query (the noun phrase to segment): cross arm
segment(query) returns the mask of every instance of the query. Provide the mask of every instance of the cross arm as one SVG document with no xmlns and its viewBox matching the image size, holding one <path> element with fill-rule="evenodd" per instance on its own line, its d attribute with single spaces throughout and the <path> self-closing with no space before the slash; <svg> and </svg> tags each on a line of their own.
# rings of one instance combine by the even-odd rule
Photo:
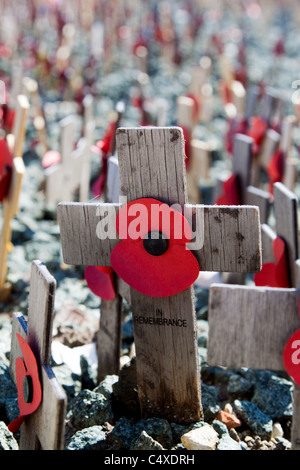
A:
<svg viewBox="0 0 300 470">
<path fill-rule="evenodd" d="M 284 370 L 283 359 L 283 350 L 290 337 L 300 326 L 298 311 L 299 291 L 295 289 L 277 289 L 266 287 L 256 287 L 213 284 L 210 291 L 209 310 L 209 333 L 207 361 L 209 365 L 214 366 L 276 370 L 280 371 Z"/>
<path fill-rule="evenodd" d="M 261 268 L 259 211 L 257 207 L 249 206 L 214 206 L 192 205 L 186 204 L 183 213 L 187 218 L 195 233 L 195 239 L 189 248 L 194 252 L 202 271 L 248 272 L 258 272 Z M 109 204 L 59 203 L 58 208 L 58 221 L 60 226 L 63 257 L 65 264 L 106 266 L 110 266 L 110 255 L 112 250 L 120 240 L 114 230 L 116 216 L 121 206 L 120 204 Z M 110 227 L 112 231 L 103 233 L 106 222 Z M 102 219 L 105 223 L 100 222 L 100 217 L 108 214 Z"/>
<path fill-rule="evenodd" d="M 120 204 L 96 203 L 59 203 L 57 213 L 60 228 L 63 257 L 65 264 L 96 266 L 110 266 L 110 255 L 113 248 L 119 241 L 118 234 L 109 232 L 105 233 L 105 225 L 114 228 L 116 216 L 121 206 Z M 101 214 L 105 220 L 105 212 L 107 219 L 101 224 Z"/>
</svg>

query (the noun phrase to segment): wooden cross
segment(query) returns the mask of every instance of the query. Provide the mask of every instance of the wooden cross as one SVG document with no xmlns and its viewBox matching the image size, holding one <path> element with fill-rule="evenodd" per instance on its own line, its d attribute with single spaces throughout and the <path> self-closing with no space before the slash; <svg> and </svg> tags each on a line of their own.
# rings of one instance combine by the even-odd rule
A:
<svg viewBox="0 0 300 470">
<path fill-rule="evenodd" d="M 239 192 L 241 204 L 252 205 L 258 206 L 260 210 L 260 217 L 261 223 L 266 223 L 269 216 L 271 204 L 269 192 L 263 190 L 251 184 L 251 172 L 253 160 L 252 149 L 253 139 L 243 134 L 236 134 L 234 138 L 234 148 L 232 164 L 232 173 L 236 175 L 238 179 Z M 216 192 L 215 196 L 219 196 L 222 190 L 222 186 L 228 175 L 225 175 L 218 178 L 216 186 Z"/>
<path fill-rule="evenodd" d="M 298 202 L 296 196 L 281 183 L 274 183 L 274 207 L 277 235 L 285 241 L 291 288 L 286 289 L 281 288 L 212 285 L 210 292 L 209 307 L 209 335 L 207 357 L 208 364 L 212 366 L 239 367 L 284 371 L 283 358 L 283 350 L 290 337 L 300 327 L 299 308 L 299 292 L 300 264 L 298 246 Z M 300 449 L 300 388 L 295 382 L 293 403 L 294 409 L 292 432 L 292 449 Z M 265 230 L 268 226 L 264 225 L 262 240 L 264 262 L 275 262 L 270 244 L 276 237 L 275 232 Z"/>
<path fill-rule="evenodd" d="M 9 253 L 12 249 L 11 238 L 11 222 L 18 212 L 19 208 L 19 199 L 21 191 L 22 180 L 25 170 L 23 159 L 23 148 L 25 136 L 27 112 L 29 108 L 29 103 L 24 95 L 19 95 L 17 99 L 17 106 L 13 134 L 7 137 L 8 144 L 13 154 L 13 164 L 11 181 L 7 196 L 5 198 L 2 205 L 2 214 L 3 220 L 0 241 L 0 300 L 5 303 L 10 296 L 12 285 L 6 281 L 7 271 L 7 260 Z"/>
<path fill-rule="evenodd" d="M 90 151 L 94 129 L 94 121 L 89 121 L 85 126 L 85 133 L 84 138 L 80 139 L 75 149 L 75 138 L 74 129 L 75 125 L 74 116 L 68 116 L 61 121 L 61 162 L 45 169 L 46 187 L 46 204 L 49 206 L 54 206 L 60 201 L 73 201 L 75 190 L 79 189 L 80 197 L 81 201 L 88 200 L 90 165 Z"/>
<path fill-rule="evenodd" d="M 37 361 L 42 389 L 42 402 L 35 412 L 27 416 L 21 425 L 20 444 L 20 450 L 62 450 L 64 446 L 65 415 L 66 415 L 67 400 L 65 392 L 58 382 L 50 366 L 51 352 L 52 328 L 54 312 L 54 304 L 56 281 L 42 262 L 36 260 L 32 262 L 31 272 L 28 317 L 28 323 L 20 313 L 14 313 L 12 328 L 12 342 L 10 358 L 10 372 L 13 379 L 16 384 L 16 359 L 23 356 L 16 336 L 17 333 L 26 340 L 34 354 Z"/>
<path fill-rule="evenodd" d="M 204 206 L 187 204 L 187 197 L 185 177 L 185 162 L 183 133 L 181 128 L 158 128 L 140 127 L 138 128 L 118 128 L 116 138 L 122 195 L 127 198 L 128 202 L 141 198 L 154 197 L 170 205 L 176 203 L 191 215 L 191 226 L 197 227 L 193 252 L 202 271 L 213 271 L 256 272 L 260 270 L 261 263 L 260 242 L 260 228 L 258 208 L 249 206 Z M 157 298 L 144 295 L 131 288 L 130 293 L 133 318 L 137 365 L 137 375 L 140 403 L 143 416 L 159 416 L 172 419 L 176 422 L 188 422 L 199 420 L 201 416 L 200 383 L 193 288 L 191 287 L 172 297 Z M 110 266 L 110 254 L 120 240 L 112 235 L 108 238 L 101 230 L 102 223 L 98 225 L 100 213 L 107 212 L 110 219 L 111 227 L 115 227 L 116 213 L 121 209 L 121 204 L 102 204 L 98 202 L 86 204 L 61 202 L 58 207 L 58 220 L 60 225 L 63 256 L 66 264 L 96 266 Z M 175 327 L 170 328 L 147 320 L 158 316 L 176 325 L 179 321 L 185 328 Z"/>
</svg>

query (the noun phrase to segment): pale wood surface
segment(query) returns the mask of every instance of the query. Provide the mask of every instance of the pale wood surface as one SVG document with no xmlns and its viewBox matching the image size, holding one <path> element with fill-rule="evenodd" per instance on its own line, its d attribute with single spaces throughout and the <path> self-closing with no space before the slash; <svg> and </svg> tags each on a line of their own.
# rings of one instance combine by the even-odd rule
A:
<svg viewBox="0 0 300 470">
<path fill-rule="evenodd" d="M 49 365 L 51 353 L 51 348 L 54 301 L 56 282 L 41 261 L 35 260 L 32 264 L 30 287 L 28 315 L 28 323 L 21 314 L 14 314 L 12 332 L 12 344 L 10 358 L 10 373 L 15 382 L 15 362 L 18 357 L 22 357 L 16 336 L 18 332 L 27 341 L 37 360 L 42 388 L 42 401 L 38 409 L 32 414 L 26 417 L 21 427 L 20 450 L 35 450 L 39 449 L 50 450 L 62 450 L 64 446 L 64 439 L 65 419 L 67 404 L 67 398 L 63 389 L 59 384 L 52 370 Z"/>
<path fill-rule="evenodd" d="M 202 271 L 247 272 L 258 272 L 261 268 L 260 243 L 260 232 L 259 209 L 254 206 L 214 206 L 192 205 L 186 204 L 186 215 L 194 227 L 198 220 L 199 230 L 198 236 L 202 239 L 201 248 L 193 250 Z M 118 237 L 114 239 L 105 238 L 100 240 L 97 236 L 97 228 L 100 218 L 97 214 L 99 209 L 104 210 L 107 206 L 111 228 L 115 227 L 115 217 L 121 206 L 116 204 L 92 203 L 88 204 L 72 203 L 59 203 L 58 208 L 58 220 L 60 225 L 61 239 L 64 260 L 66 264 L 83 265 L 110 266 L 110 253 L 119 241 Z M 162 191 L 165 192 L 165 186 Z"/>
<path fill-rule="evenodd" d="M 111 156 L 108 160 L 107 180 L 106 197 L 107 202 L 112 203 L 119 203 L 119 197 L 121 194 L 120 188 L 120 184 L 119 167 L 118 160 L 115 156 Z"/>
<path fill-rule="evenodd" d="M 62 201 L 68 202 L 73 200 L 77 190 L 79 190 L 79 199 L 87 202 L 89 195 L 90 161 L 91 145 L 93 138 L 95 122 L 89 120 L 84 129 L 85 135 L 79 141 L 75 148 L 75 133 L 74 135 L 75 123 L 74 116 L 70 115 L 60 122 L 61 130 L 61 143 L 60 148 L 61 158 L 61 162 L 45 169 L 45 190 L 46 204 L 52 206 Z"/>
<path fill-rule="evenodd" d="M 16 108 L 16 114 L 12 133 L 14 137 L 13 153 L 14 157 L 23 157 L 23 148 L 26 131 L 26 124 L 28 112 L 30 106 L 27 97 L 24 95 L 18 95 L 17 99 Z"/>
<path fill-rule="evenodd" d="M 271 200 L 269 192 L 256 187 L 249 184 L 246 191 L 244 204 L 258 206 L 260 211 L 260 220 L 261 224 L 267 223 L 270 214 L 271 206 Z"/>
<path fill-rule="evenodd" d="M 207 361 L 210 366 L 239 367 L 285 371 L 283 363 L 283 351 L 287 342 L 292 335 L 300 326 L 300 320 L 298 312 L 299 291 L 295 289 L 277 289 L 262 287 L 212 285 L 210 290 L 209 307 L 209 334 L 207 356 Z"/>
<path fill-rule="evenodd" d="M 113 300 L 101 300 L 100 313 L 100 329 L 97 335 L 98 363 L 98 380 L 99 382 L 104 379 L 106 375 L 119 374 L 120 364 L 120 360 L 121 342 L 122 338 L 121 334 L 122 330 L 122 299 L 117 293 L 116 296 Z"/>
<path fill-rule="evenodd" d="M 11 222 L 13 217 L 17 214 L 23 176 L 25 171 L 23 160 L 21 157 L 15 157 L 13 160 L 12 179 L 7 197 L 3 200 L 3 221 L 0 242 L 0 298 L 2 297 L 1 291 L 4 287 L 7 273 L 7 260 L 9 252 L 12 248 L 11 241 Z"/>
<path fill-rule="evenodd" d="M 276 230 L 277 236 L 281 237 L 286 242 L 291 286 L 296 288 L 298 275 L 297 268 L 295 262 L 298 258 L 299 251 L 298 246 L 298 199 L 296 195 L 285 187 L 282 183 L 274 183 L 274 211 L 276 223 Z"/>
<path fill-rule="evenodd" d="M 263 264 L 271 262 L 274 263 L 276 262 L 273 251 L 273 243 L 276 238 L 276 233 L 272 230 L 270 226 L 266 224 L 262 224 L 261 228 L 262 238 L 262 256 Z"/>
<path fill-rule="evenodd" d="M 191 287 L 176 295 L 162 299 L 147 297 L 131 288 L 131 297 L 137 364 L 138 391 L 143 416 L 159 416 L 172 419 L 176 422 L 189 422 L 201 419 L 202 415 L 196 321 L 193 288 Z M 129 201 L 142 197 L 154 197 L 164 200 L 170 204 L 175 203 L 183 204 L 187 202 L 184 155 L 184 143 L 182 130 L 178 128 L 137 128 L 129 129 L 119 128 L 116 133 L 116 141 L 120 170 L 121 192 Z M 186 321 L 186 328 L 144 323 L 149 318 L 155 317 L 160 314 L 163 319 L 173 319 L 180 318 Z"/>
</svg>

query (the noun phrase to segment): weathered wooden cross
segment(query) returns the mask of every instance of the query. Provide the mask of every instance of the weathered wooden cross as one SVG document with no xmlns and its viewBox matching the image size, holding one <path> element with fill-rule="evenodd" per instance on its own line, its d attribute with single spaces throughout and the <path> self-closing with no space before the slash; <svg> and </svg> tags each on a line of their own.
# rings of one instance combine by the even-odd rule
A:
<svg viewBox="0 0 300 470">
<path fill-rule="evenodd" d="M 32 262 L 28 314 L 28 321 L 19 313 L 14 313 L 12 328 L 12 342 L 10 358 L 10 373 L 16 385 L 16 358 L 23 358 L 19 343 L 16 334 L 20 335 L 28 344 L 36 358 L 42 391 L 42 399 L 38 408 L 31 414 L 27 415 L 21 425 L 20 444 L 20 450 L 62 450 L 64 446 L 65 419 L 67 402 L 66 394 L 58 382 L 50 366 L 53 316 L 54 316 L 54 304 L 56 281 L 42 262 L 36 260 Z M 32 380 L 29 369 L 28 374 L 24 376 L 23 389 L 17 391 L 29 405 L 33 396 Z M 25 368 L 29 368 L 25 361 Z"/>
<path fill-rule="evenodd" d="M 116 138 L 122 195 L 128 203 L 140 198 L 155 198 L 167 204 L 186 209 L 185 215 L 191 215 L 190 226 L 196 228 L 195 245 L 188 244 L 202 271 L 258 272 L 261 268 L 259 211 L 257 207 L 247 206 L 204 206 L 187 204 L 184 144 L 182 128 L 157 128 L 141 127 L 137 128 L 118 128 Z M 197 349 L 197 336 L 193 289 L 189 287 L 175 295 L 166 297 L 156 297 L 142 294 L 134 289 L 130 288 L 130 300 L 132 309 L 136 352 L 139 399 L 143 417 L 160 416 L 178 422 L 190 422 L 199 420 L 202 415 L 200 392 L 200 378 Z M 115 228 L 116 216 L 123 206 L 122 201 L 117 204 L 103 204 L 96 202 L 86 204 L 61 202 L 58 207 L 58 213 L 64 261 L 68 264 L 94 266 L 111 266 L 110 258 L 114 248 L 121 242 L 113 229 L 107 237 L 101 215 L 108 214 L 110 228 Z M 140 266 L 137 259 L 136 267 L 139 279 L 147 272 L 148 266 Z"/>
<path fill-rule="evenodd" d="M 275 262 L 270 244 L 278 235 L 285 242 L 291 288 L 285 288 L 213 285 L 210 290 L 209 307 L 209 333 L 207 359 L 208 365 L 237 368 L 241 367 L 279 371 L 284 371 L 283 354 L 285 346 L 292 335 L 300 328 L 299 307 L 299 294 L 300 264 L 298 246 L 298 202 L 296 196 L 281 183 L 275 183 L 274 188 L 274 209 L 276 221 L 276 233 L 264 229 L 262 240 L 263 253 L 266 248 L 265 262 Z M 292 449 L 300 449 L 300 387 L 294 382 L 293 409 L 292 440 Z"/>
<path fill-rule="evenodd" d="M 75 125 L 74 116 L 68 116 L 61 121 L 61 162 L 45 169 L 46 193 L 46 204 L 49 206 L 55 206 L 58 202 L 63 200 L 68 201 L 73 201 L 75 191 L 79 189 L 79 197 L 82 202 L 88 199 L 90 168 L 90 150 L 92 143 L 94 128 L 94 122 L 90 120 L 85 126 L 85 135 L 79 141 L 75 149 Z"/>
<path fill-rule="evenodd" d="M 6 281 L 7 271 L 7 260 L 9 253 L 12 249 L 11 238 L 11 222 L 18 212 L 19 208 L 19 199 L 21 191 L 22 180 L 25 169 L 23 159 L 23 150 L 26 128 L 26 119 L 29 106 L 28 101 L 24 95 L 19 95 L 17 99 L 17 107 L 13 134 L 7 137 L 7 142 L 13 155 L 13 164 L 11 180 L 8 192 L 3 201 L 2 208 L 2 215 L 3 219 L 0 240 L 0 301 L 7 301 L 10 295 L 12 286 Z"/>
</svg>

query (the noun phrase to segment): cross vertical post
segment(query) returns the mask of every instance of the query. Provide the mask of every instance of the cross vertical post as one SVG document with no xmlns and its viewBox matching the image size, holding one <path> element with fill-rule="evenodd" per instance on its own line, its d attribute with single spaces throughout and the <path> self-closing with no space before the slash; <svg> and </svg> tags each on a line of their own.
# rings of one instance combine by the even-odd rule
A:
<svg viewBox="0 0 300 470">
<path fill-rule="evenodd" d="M 12 343 L 10 358 L 10 372 L 13 379 L 16 384 L 16 359 L 23 356 L 16 336 L 16 332 L 25 339 L 35 356 L 38 366 L 42 390 L 42 402 L 35 412 L 25 418 L 21 426 L 20 450 L 62 450 L 64 445 L 64 424 L 67 400 L 65 392 L 59 384 L 50 366 L 53 316 L 54 312 L 54 301 L 56 282 L 41 261 L 36 260 L 32 262 L 28 314 L 28 323 L 21 314 L 13 314 Z"/>
</svg>

